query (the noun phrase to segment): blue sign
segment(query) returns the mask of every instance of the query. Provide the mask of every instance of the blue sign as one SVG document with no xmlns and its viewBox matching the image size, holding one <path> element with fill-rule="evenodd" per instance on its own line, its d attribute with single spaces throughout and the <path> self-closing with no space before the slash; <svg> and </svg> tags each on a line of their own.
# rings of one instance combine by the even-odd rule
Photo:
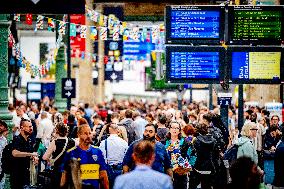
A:
<svg viewBox="0 0 284 189">
<path fill-rule="evenodd" d="M 235 68 L 233 69 L 232 70 L 232 78 L 235 79 L 249 79 L 249 53 L 247 52 L 232 52 L 232 68 Z"/>
<path fill-rule="evenodd" d="M 149 60 L 150 62 L 150 55 L 151 51 L 155 49 L 155 44 L 153 43 L 146 42 L 128 41 L 124 41 L 123 44 L 123 54 L 125 58 L 125 60 Z"/>
<path fill-rule="evenodd" d="M 171 52 L 170 55 L 170 68 L 169 72 L 171 80 L 172 79 L 215 79 L 219 78 L 219 52 Z"/>
<path fill-rule="evenodd" d="M 220 105 L 222 107 L 230 106 L 231 104 L 232 97 L 218 97 L 218 105 Z"/>
<path fill-rule="evenodd" d="M 170 33 L 171 31 L 170 37 L 173 38 L 179 38 L 188 39 L 193 38 L 214 39 L 218 39 L 219 37 L 220 13 L 219 11 L 197 10 L 188 10 L 180 8 L 181 9 L 173 10 L 171 12 L 171 20 Z"/>
</svg>

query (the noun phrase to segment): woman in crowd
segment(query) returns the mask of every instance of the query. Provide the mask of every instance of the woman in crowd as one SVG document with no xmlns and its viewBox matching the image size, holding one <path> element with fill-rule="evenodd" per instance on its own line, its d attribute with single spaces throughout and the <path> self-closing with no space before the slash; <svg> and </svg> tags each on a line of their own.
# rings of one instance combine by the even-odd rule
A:
<svg viewBox="0 0 284 189">
<path fill-rule="evenodd" d="M 50 165 L 53 171 L 53 173 L 51 182 L 51 186 L 55 188 L 59 188 L 60 184 L 61 176 L 60 166 L 61 164 L 66 151 L 71 148 L 75 146 L 75 144 L 74 140 L 67 138 L 68 131 L 68 127 L 62 122 L 59 122 L 56 126 L 55 130 L 57 135 L 56 139 L 52 141 L 47 150 L 43 156 L 43 160 L 46 160 Z"/>
<path fill-rule="evenodd" d="M 186 189 L 187 187 L 187 174 L 190 170 L 195 163 L 196 158 L 195 155 L 194 149 L 191 142 L 188 142 L 182 137 L 181 132 L 181 127 L 180 123 L 176 121 L 172 121 L 169 125 L 170 126 L 170 130 L 167 136 L 166 144 L 165 146 L 169 155 L 171 159 L 174 175 L 173 173 L 174 182 L 173 180 L 174 189 Z M 180 163 L 184 164 L 181 167 Z"/>
<path fill-rule="evenodd" d="M 236 143 L 239 147 L 238 146 L 237 158 L 245 156 L 248 157 L 250 157 L 255 163 L 256 165 L 258 162 L 258 156 L 256 150 L 253 145 L 252 140 L 252 139 L 256 137 L 258 128 L 257 127 L 256 123 L 252 122 L 248 122 L 242 127 L 241 136 Z"/>
</svg>

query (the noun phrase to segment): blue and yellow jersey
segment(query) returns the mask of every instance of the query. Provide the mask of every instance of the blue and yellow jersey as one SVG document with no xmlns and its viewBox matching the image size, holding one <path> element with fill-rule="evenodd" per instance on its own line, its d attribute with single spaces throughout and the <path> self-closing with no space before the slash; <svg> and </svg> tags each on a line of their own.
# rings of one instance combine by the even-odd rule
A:
<svg viewBox="0 0 284 189">
<path fill-rule="evenodd" d="M 76 159 L 80 162 L 81 176 L 81 177 L 83 184 L 90 185 L 94 186 L 95 188 L 99 188 L 99 172 L 103 170 L 106 170 L 106 166 L 104 158 L 102 152 L 98 147 L 92 146 L 87 150 L 83 150 L 77 146 L 68 150 L 64 158 L 61 171 L 68 170 L 70 160 L 72 159 Z"/>
</svg>

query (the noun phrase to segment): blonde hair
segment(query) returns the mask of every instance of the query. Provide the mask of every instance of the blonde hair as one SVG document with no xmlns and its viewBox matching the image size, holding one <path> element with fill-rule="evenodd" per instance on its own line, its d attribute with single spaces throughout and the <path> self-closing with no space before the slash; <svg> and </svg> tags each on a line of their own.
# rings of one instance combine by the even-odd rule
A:
<svg viewBox="0 0 284 189">
<path fill-rule="evenodd" d="M 250 129 L 257 127 L 256 123 L 252 122 L 247 122 L 249 123 L 244 124 L 243 128 L 242 126 L 241 135 L 243 136 L 250 137 Z"/>
</svg>

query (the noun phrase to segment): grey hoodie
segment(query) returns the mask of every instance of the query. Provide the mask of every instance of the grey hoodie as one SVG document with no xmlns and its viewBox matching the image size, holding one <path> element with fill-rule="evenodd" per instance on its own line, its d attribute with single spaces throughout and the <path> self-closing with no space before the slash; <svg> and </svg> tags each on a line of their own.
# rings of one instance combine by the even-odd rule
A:
<svg viewBox="0 0 284 189">
<path fill-rule="evenodd" d="M 239 146 L 237 154 L 237 158 L 245 156 L 248 157 L 250 157 L 257 165 L 258 161 L 258 156 L 256 151 L 253 145 L 251 140 L 247 137 L 243 136 L 239 138 L 236 144 L 237 145 Z"/>
</svg>

